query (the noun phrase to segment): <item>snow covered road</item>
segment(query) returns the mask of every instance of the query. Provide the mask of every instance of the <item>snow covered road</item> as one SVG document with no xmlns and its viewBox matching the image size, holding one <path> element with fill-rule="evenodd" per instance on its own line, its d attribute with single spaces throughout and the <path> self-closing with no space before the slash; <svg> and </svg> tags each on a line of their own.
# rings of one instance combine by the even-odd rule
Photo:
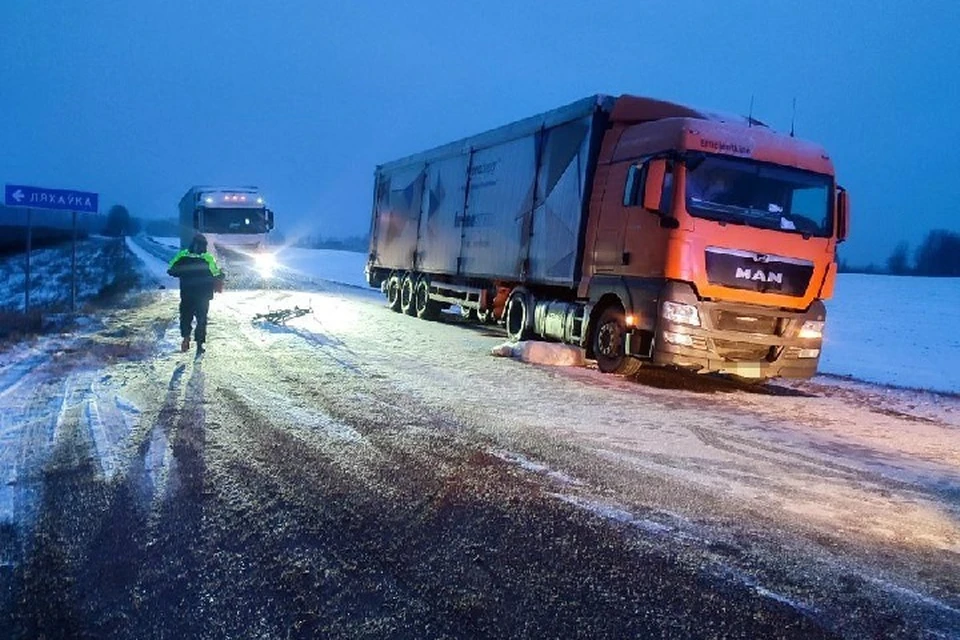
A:
<svg viewBox="0 0 960 640">
<path fill-rule="evenodd" d="M 605 376 L 591 368 L 543 367 L 488 355 L 503 339 L 499 331 L 466 325 L 454 318 L 433 324 L 392 313 L 367 292 L 310 278 L 309 290 L 232 291 L 214 300 L 208 353 L 200 363 L 175 351 L 176 293 L 167 291 L 108 317 L 85 333 L 42 341 L 23 354 L 3 356 L 19 369 L 0 377 L 3 437 L 1 516 L 3 610 L 17 635 L 39 636 L 58 628 L 123 637 L 158 635 L 255 636 L 569 636 L 571 629 L 591 637 L 879 637 L 954 637 L 960 627 L 960 404 L 956 398 L 849 383 L 812 382 L 755 389 L 650 370 L 634 380 Z M 255 314 L 294 306 L 311 307 L 313 313 L 280 326 L 253 321 Z"/>
</svg>

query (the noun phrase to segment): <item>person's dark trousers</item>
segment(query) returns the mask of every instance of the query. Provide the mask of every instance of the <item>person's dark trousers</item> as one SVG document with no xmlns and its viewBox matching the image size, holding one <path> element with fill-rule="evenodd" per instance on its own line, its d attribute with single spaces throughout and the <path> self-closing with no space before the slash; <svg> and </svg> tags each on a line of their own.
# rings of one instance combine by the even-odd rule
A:
<svg viewBox="0 0 960 640">
<path fill-rule="evenodd" d="M 205 297 L 200 297 L 189 296 L 181 298 L 180 304 L 180 322 L 181 336 L 186 339 L 190 338 L 192 322 L 196 317 L 196 328 L 194 334 L 195 341 L 199 344 L 204 344 L 206 337 L 207 319 L 210 300 Z"/>
</svg>

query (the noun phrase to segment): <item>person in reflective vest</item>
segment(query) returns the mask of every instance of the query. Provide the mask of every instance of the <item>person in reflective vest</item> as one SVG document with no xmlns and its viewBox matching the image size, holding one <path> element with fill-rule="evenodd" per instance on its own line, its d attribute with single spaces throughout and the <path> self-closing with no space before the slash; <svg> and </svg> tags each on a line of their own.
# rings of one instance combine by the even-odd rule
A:
<svg viewBox="0 0 960 640">
<path fill-rule="evenodd" d="M 193 320 L 197 319 L 194 334 L 198 354 L 204 353 L 209 305 L 216 291 L 222 291 L 225 274 L 220 268 L 214 256 L 207 251 L 207 239 L 201 234 L 196 234 L 189 247 L 176 254 L 169 264 L 168 274 L 179 279 L 180 295 L 180 327 L 182 339 L 181 351 L 185 352 L 189 350 Z"/>
</svg>

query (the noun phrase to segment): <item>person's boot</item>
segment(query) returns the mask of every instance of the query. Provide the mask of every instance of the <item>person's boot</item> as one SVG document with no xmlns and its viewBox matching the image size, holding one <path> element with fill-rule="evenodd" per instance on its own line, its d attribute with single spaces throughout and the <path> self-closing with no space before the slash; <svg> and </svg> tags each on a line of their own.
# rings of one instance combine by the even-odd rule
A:
<svg viewBox="0 0 960 640">
<path fill-rule="evenodd" d="M 181 352 L 185 353 L 189 350 L 190 346 L 190 340 L 188 337 L 184 337 L 181 343 Z"/>
</svg>

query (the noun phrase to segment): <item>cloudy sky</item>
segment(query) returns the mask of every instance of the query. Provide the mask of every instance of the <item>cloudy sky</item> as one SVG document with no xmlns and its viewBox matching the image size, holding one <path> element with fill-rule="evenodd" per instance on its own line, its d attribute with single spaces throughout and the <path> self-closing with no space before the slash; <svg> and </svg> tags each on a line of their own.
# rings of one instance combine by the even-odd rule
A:
<svg viewBox="0 0 960 640">
<path fill-rule="evenodd" d="M 827 146 L 854 204 L 853 236 L 844 249 L 854 262 L 883 261 L 901 238 L 915 246 L 930 228 L 959 229 L 960 154 L 960 1 L 832 2 L 542 2 L 356 1 L 167 0 L 151 3 L 122 0 L 3 0 L 0 4 L 0 181 L 99 191 L 103 208 L 123 202 L 138 216 L 173 216 L 180 196 L 192 183 L 257 184 L 266 191 L 282 230 L 339 236 L 364 233 L 368 227 L 374 165 L 597 93 L 650 95 L 719 111 L 746 113 L 753 95 L 755 116 L 787 131 L 795 97 L 797 134 Z"/>
</svg>

